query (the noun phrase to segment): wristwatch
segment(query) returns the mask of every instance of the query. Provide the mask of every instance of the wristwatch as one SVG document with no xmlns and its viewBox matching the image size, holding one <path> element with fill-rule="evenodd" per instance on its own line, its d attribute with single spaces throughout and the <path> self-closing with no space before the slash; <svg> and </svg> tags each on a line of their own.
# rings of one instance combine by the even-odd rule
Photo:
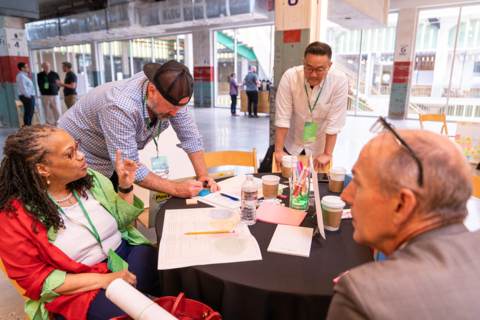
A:
<svg viewBox="0 0 480 320">
<path fill-rule="evenodd" d="M 125 189 L 120 187 L 121 186 L 118 186 L 118 190 L 123 193 L 126 194 L 132 191 L 133 189 L 133 183 L 130 187 Z"/>
</svg>

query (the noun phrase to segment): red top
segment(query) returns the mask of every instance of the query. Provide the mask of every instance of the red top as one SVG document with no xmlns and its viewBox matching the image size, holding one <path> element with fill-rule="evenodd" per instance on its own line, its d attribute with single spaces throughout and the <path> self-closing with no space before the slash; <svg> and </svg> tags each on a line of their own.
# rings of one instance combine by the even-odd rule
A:
<svg viewBox="0 0 480 320">
<path fill-rule="evenodd" d="M 15 200 L 10 207 L 0 212 L 0 255 L 9 277 L 17 282 L 20 286 L 26 290 L 25 296 L 35 300 L 39 300 L 45 279 L 56 269 L 70 273 L 108 273 L 107 263 L 100 263 L 90 267 L 74 261 L 54 245 L 49 242 L 46 228 L 40 223 L 36 226 L 37 234 L 32 231 L 33 218 L 28 215 L 26 210 L 20 201 Z M 70 320 L 86 320 L 88 307 L 101 289 L 72 295 L 62 295 L 56 298 L 52 302 L 45 304 L 45 308 L 52 313 L 60 314 Z"/>
</svg>

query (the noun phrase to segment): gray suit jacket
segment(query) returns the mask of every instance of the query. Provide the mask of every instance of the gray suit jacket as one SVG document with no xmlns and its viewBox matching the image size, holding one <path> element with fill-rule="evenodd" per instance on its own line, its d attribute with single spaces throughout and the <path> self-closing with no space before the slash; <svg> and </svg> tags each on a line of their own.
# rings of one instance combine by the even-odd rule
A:
<svg viewBox="0 0 480 320">
<path fill-rule="evenodd" d="M 334 294 L 326 320 L 363 319 L 436 319 L 463 319 L 480 319 L 480 232 L 470 233 L 461 222 L 428 231 L 412 239 L 406 246 L 390 255 L 386 261 L 369 263 L 353 269 L 341 278 L 334 288 Z"/>
</svg>

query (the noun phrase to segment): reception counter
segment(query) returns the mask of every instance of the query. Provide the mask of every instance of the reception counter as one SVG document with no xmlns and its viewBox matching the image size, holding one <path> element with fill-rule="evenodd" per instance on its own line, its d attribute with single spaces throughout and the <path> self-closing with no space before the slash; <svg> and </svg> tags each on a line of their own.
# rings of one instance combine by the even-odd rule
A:
<svg viewBox="0 0 480 320">
<path fill-rule="evenodd" d="M 269 91 L 258 91 L 258 98 L 257 113 L 261 113 L 268 114 L 270 113 Z M 248 98 L 246 93 L 247 92 L 242 90 L 240 93 L 241 95 L 241 112 L 248 113 L 248 108 L 247 106 L 248 102 Z M 253 114 L 253 109 L 252 112 Z"/>
</svg>

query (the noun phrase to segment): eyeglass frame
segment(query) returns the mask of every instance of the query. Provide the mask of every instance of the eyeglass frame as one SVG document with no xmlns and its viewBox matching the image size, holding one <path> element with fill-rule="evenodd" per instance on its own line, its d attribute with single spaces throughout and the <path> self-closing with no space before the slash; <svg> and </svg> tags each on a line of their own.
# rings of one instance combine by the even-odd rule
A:
<svg viewBox="0 0 480 320">
<path fill-rule="evenodd" d="M 385 130 L 391 133 L 395 140 L 398 145 L 408 151 L 412 156 L 415 160 L 419 168 L 418 186 L 422 188 L 424 184 L 423 177 L 423 166 L 417 154 L 413 150 L 400 136 L 395 130 L 393 126 L 387 122 L 384 117 L 379 117 L 379 119 L 374 123 L 370 129 L 370 132 L 377 133 L 381 133 L 373 130 L 373 128 L 379 123 L 381 123 L 384 129 L 382 132 L 385 132 Z"/>
<path fill-rule="evenodd" d="M 321 75 L 322 75 L 328 71 L 330 67 L 330 62 L 329 60 L 327 68 L 321 71 L 321 74 L 319 70 L 321 68 L 315 68 L 308 66 L 304 63 L 304 69 L 305 73 L 311 74 L 314 70 L 316 74 L 320 76 Z M 309 72 L 307 68 L 311 68 L 312 70 L 310 71 Z"/>
<path fill-rule="evenodd" d="M 72 162 L 77 158 L 77 152 L 80 148 L 81 144 L 81 139 L 77 139 L 75 143 L 75 147 L 72 150 L 67 156 Z"/>
</svg>

